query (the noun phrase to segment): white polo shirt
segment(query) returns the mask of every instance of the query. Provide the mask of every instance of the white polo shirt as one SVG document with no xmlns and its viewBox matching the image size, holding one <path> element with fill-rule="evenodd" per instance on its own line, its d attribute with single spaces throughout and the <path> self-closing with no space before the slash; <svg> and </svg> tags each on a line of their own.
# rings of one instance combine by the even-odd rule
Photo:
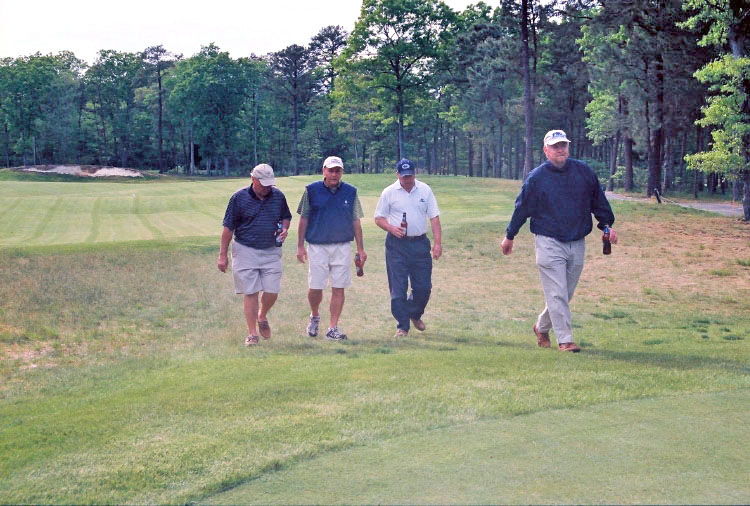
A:
<svg viewBox="0 0 750 506">
<path fill-rule="evenodd" d="M 401 224 L 403 213 L 406 212 L 408 225 L 407 230 L 407 236 L 417 236 L 427 233 L 427 218 L 432 219 L 440 214 L 436 199 L 429 185 L 416 180 L 411 192 L 406 191 L 398 180 L 383 190 L 376 207 L 374 218 L 385 217 L 390 225 L 397 227 Z"/>
</svg>

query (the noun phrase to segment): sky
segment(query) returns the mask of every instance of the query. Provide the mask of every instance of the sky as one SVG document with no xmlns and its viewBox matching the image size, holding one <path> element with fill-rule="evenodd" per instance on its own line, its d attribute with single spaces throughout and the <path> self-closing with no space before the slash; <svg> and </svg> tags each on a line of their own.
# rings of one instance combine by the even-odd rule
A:
<svg viewBox="0 0 750 506">
<path fill-rule="evenodd" d="M 44 54 L 68 50 L 89 63 L 93 63 L 99 50 L 104 49 L 132 52 L 139 52 L 150 46 L 161 44 L 170 52 L 188 57 L 198 52 L 200 48 L 212 42 L 235 58 L 252 54 L 261 55 L 280 50 L 292 44 L 306 45 L 323 26 L 338 25 L 351 32 L 358 17 L 362 0 L 120 0 L 0 0 L 0 58 L 24 56 L 40 52 Z M 443 0 L 458 12 L 477 0 Z"/>
</svg>

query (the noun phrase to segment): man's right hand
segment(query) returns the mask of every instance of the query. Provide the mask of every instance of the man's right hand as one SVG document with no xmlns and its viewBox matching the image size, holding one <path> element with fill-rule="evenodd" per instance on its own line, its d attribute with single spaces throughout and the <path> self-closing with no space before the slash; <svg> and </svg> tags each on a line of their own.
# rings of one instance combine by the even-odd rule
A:
<svg viewBox="0 0 750 506">
<path fill-rule="evenodd" d="M 218 269 L 222 272 L 225 273 L 227 269 L 228 265 L 228 257 L 225 255 L 220 255 L 217 264 Z"/>
<path fill-rule="evenodd" d="M 307 257 L 307 253 L 305 248 L 303 247 L 305 246 L 299 246 L 297 251 L 297 255 L 296 256 L 299 262 L 304 263 Z"/>
<path fill-rule="evenodd" d="M 513 245 L 513 240 L 511 240 L 506 237 L 502 240 L 501 246 L 503 255 L 509 255 L 512 253 Z"/>
<path fill-rule="evenodd" d="M 405 229 L 401 227 L 392 226 L 390 229 L 390 233 L 396 237 L 400 239 L 406 236 L 406 229 Z"/>
</svg>

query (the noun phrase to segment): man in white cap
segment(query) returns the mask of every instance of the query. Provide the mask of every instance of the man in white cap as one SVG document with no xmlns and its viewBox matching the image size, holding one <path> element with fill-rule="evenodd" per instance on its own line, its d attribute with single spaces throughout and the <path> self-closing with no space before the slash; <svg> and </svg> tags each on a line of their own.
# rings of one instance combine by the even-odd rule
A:
<svg viewBox="0 0 750 506">
<path fill-rule="evenodd" d="M 218 263 L 218 269 L 225 273 L 228 265 L 228 247 L 232 241 L 232 272 L 236 294 L 244 294 L 243 307 L 249 332 L 244 345 L 251 346 L 259 343 L 258 332 L 265 339 L 271 338 L 271 328 L 266 316 L 276 301 L 280 290 L 282 270 L 282 250 L 279 246 L 287 236 L 292 216 L 283 193 L 275 187 L 275 179 L 272 167 L 267 164 L 259 164 L 251 171 L 251 185 L 234 193 L 230 199 L 224 216 Z M 261 291 L 260 304 L 258 298 Z"/>
<path fill-rule="evenodd" d="M 593 170 L 584 162 L 569 158 L 569 140 L 563 130 L 551 130 L 545 135 L 543 149 L 548 160 L 529 173 L 515 202 L 515 208 L 501 245 L 503 255 L 512 254 L 514 238 L 527 219 L 531 218 L 530 229 L 535 236 L 536 260 L 545 297 L 546 305 L 533 327 L 538 346 L 544 348 L 550 348 L 549 330 L 554 330 L 560 351 L 579 352 L 580 348 L 573 342 L 571 316 L 569 305 L 583 268 L 585 252 L 585 238 L 592 230 L 592 213 L 598 222 L 598 228 L 603 230 L 614 223 L 615 218 L 608 201 Z M 610 243 L 617 243 L 617 234 L 610 228 Z"/>
<path fill-rule="evenodd" d="M 300 201 L 297 211 L 299 215 L 297 259 L 303 263 L 309 258 L 308 283 L 308 300 L 311 310 L 307 330 L 309 337 L 317 337 L 320 320 L 319 307 L 322 301 L 323 293 L 329 282 L 332 290 L 330 304 L 330 325 L 326 331 L 326 339 L 334 341 L 346 340 L 347 336 L 339 330 L 338 325 L 345 299 L 345 288 L 351 285 L 351 242 L 355 240 L 362 267 L 368 257 L 364 249 L 360 219 L 364 216 L 357 192 L 357 188 L 342 181 L 343 163 L 338 156 L 329 156 L 323 163 L 323 179 L 307 186 Z M 306 251 L 304 244 L 306 240 L 309 245 Z"/>
</svg>

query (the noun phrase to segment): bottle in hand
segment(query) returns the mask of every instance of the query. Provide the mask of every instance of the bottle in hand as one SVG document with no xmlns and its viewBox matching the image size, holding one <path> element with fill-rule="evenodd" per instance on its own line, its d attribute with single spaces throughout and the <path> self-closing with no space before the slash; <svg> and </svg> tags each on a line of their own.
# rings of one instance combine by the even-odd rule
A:
<svg viewBox="0 0 750 506">
<path fill-rule="evenodd" d="M 359 253 L 357 253 L 354 260 L 356 268 L 356 275 L 361 278 L 364 274 L 363 267 Z"/>
<path fill-rule="evenodd" d="M 402 219 L 400 226 L 404 231 L 404 237 L 406 237 L 407 233 L 408 224 L 407 223 L 406 212 L 403 212 Z"/>
<path fill-rule="evenodd" d="M 283 239 L 281 238 L 281 234 L 283 230 L 283 226 L 281 221 L 280 220 L 277 224 L 277 228 L 275 236 L 275 246 L 277 247 L 281 247 L 283 243 Z"/>
<path fill-rule="evenodd" d="M 610 230 L 608 226 L 605 226 L 604 231 L 602 238 L 603 244 L 603 254 L 606 255 L 612 254 L 611 253 Z"/>
</svg>

